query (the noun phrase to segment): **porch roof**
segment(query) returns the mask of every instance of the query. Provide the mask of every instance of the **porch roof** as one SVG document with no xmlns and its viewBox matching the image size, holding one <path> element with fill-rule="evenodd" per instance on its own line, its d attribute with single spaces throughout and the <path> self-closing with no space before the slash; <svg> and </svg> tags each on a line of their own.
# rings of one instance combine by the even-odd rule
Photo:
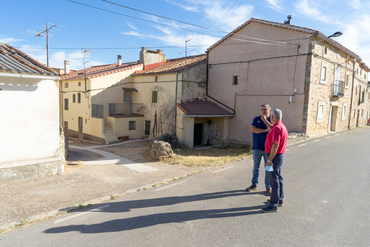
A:
<svg viewBox="0 0 370 247">
<path fill-rule="evenodd" d="M 230 117 L 235 116 L 232 112 L 221 106 L 209 100 L 195 100 L 197 101 L 192 101 L 179 104 L 177 104 L 178 108 L 182 110 L 187 117 Z"/>
</svg>

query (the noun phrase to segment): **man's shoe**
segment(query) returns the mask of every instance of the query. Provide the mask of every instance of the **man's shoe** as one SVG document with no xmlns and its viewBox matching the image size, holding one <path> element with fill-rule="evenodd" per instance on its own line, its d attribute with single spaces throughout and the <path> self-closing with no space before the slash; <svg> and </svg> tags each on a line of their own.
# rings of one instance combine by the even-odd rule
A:
<svg viewBox="0 0 370 247">
<path fill-rule="evenodd" d="M 249 186 L 251 187 L 246 188 L 246 192 L 248 192 L 255 191 L 257 188 L 257 186 L 253 185 Z"/>
<path fill-rule="evenodd" d="M 277 206 L 276 208 L 271 206 L 272 205 L 268 205 L 268 206 L 262 208 L 261 210 L 264 212 L 277 212 L 278 210 Z"/>
<path fill-rule="evenodd" d="M 278 207 L 282 207 L 284 205 L 283 201 L 279 201 L 278 203 Z M 269 203 L 271 203 L 269 199 L 266 201 Z"/>
<path fill-rule="evenodd" d="M 267 195 L 270 196 L 271 196 L 271 188 L 267 188 L 266 191 Z"/>
</svg>

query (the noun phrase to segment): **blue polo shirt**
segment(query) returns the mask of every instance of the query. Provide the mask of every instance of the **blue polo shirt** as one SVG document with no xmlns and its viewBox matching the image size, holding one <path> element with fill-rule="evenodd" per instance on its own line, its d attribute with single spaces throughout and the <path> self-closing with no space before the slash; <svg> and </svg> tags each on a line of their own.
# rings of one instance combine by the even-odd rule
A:
<svg viewBox="0 0 370 247">
<path fill-rule="evenodd" d="M 263 150 L 264 152 L 265 148 L 265 143 L 268 132 L 264 132 L 259 134 L 253 133 L 253 144 L 252 149 Z M 267 129 L 267 127 L 263 121 L 262 122 L 261 116 L 256 116 L 258 117 L 255 117 L 252 123 L 252 126 L 255 126 L 256 128 L 263 129 Z M 270 117 L 267 119 L 270 123 L 271 122 Z"/>
</svg>

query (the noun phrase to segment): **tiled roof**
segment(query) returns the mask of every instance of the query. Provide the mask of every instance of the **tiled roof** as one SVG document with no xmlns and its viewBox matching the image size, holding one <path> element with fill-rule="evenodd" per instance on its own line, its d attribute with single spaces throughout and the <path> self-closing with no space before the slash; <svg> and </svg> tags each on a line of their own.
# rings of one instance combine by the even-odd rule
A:
<svg viewBox="0 0 370 247">
<path fill-rule="evenodd" d="M 196 65 L 207 60 L 207 55 L 205 54 L 200 54 L 202 55 L 191 56 L 174 59 L 170 59 L 168 60 L 163 64 L 162 64 L 150 69 L 137 71 L 131 75 L 145 75 L 149 74 L 166 73 L 171 73 L 183 70 Z"/>
<path fill-rule="evenodd" d="M 323 39 L 328 37 L 316 30 L 303 27 L 280 23 L 264 20 L 252 18 L 247 21 L 228 34 L 220 40 L 211 46 L 207 49 L 209 51 L 221 43 L 228 38 L 235 34 L 240 30 L 252 22 L 260 23 L 261 24 L 273 26 L 277 27 L 294 31 L 302 32 L 307 33 L 313 35 L 317 35 L 318 39 Z M 326 41 L 334 46 L 352 56 L 352 57 L 359 58 L 359 56 L 345 47 L 339 43 L 332 39 L 328 38 Z"/>
<path fill-rule="evenodd" d="M 105 65 L 97 66 L 91 66 L 93 67 L 86 68 L 86 77 L 87 79 L 91 79 L 99 77 L 116 73 L 136 68 L 143 65 L 141 64 L 143 63 L 134 62 L 130 62 L 132 63 L 124 63 L 120 65 L 114 64 Z M 61 80 L 82 79 L 86 78 L 85 77 L 85 69 L 81 69 L 83 70 L 79 70 L 68 73 L 60 76 Z"/>
<path fill-rule="evenodd" d="M 230 111 L 222 107 L 211 101 L 207 100 L 194 100 L 196 101 L 184 102 L 186 103 L 177 104 L 178 107 L 183 111 L 185 115 L 200 116 L 234 116 L 234 114 Z"/>
<path fill-rule="evenodd" d="M 47 67 L 29 56 L 21 51 L 7 44 L 0 43 L 0 72 L 15 73 L 29 74 L 34 75 L 39 75 L 56 76 L 57 74 L 55 71 Z"/>
</svg>

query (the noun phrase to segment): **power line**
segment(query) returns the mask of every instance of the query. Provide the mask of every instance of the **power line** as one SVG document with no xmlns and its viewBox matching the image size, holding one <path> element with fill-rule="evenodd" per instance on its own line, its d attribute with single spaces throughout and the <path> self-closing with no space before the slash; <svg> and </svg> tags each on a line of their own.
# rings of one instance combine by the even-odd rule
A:
<svg viewBox="0 0 370 247">
<path fill-rule="evenodd" d="M 118 6 L 129 9 L 139 12 L 154 16 L 173 21 L 188 25 L 204 29 L 223 33 L 227 34 L 230 33 L 222 30 L 220 30 L 214 29 L 198 25 L 171 18 L 159 15 L 149 12 L 141 10 L 124 5 L 113 2 L 106 0 L 102 0 L 102 1 Z M 242 35 L 240 34 L 234 34 L 234 35 L 246 38 L 254 39 L 257 40 L 267 42 L 279 43 L 286 44 L 285 42 L 281 42 L 272 40 L 262 39 L 254 37 Z"/>
<path fill-rule="evenodd" d="M 111 13 L 131 18 L 147 22 L 158 24 L 177 29 L 179 29 L 202 34 L 211 35 L 211 34 L 203 32 L 188 29 L 179 27 L 172 25 L 162 23 L 145 19 L 132 16 L 113 11 L 98 7 L 87 4 L 86 4 L 71 0 L 65 0 L 67 1 L 87 7 L 92 8 Z M 112 2 L 105 1 L 108 3 L 117 5 L 122 7 L 141 12 L 158 17 L 167 19 L 185 24 L 204 29 L 208 30 L 213 31 L 229 34 L 229 32 L 224 31 L 205 27 L 185 22 L 170 18 L 154 14 L 149 12 L 136 9 L 123 5 L 122 5 Z M 246 42 L 262 44 L 271 45 L 298 45 L 296 44 L 291 44 L 286 42 L 280 41 L 269 40 L 248 36 L 247 36 L 235 33 L 236 34 L 233 35 L 238 36 L 245 38 L 257 40 L 262 42 L 253 41 L 249 40 L 242 40 L 229 37 L 229 39 L 233 39 Z M 263 43 L 263 42 L 267 42 L 268 43 Z"/>
</svg>

